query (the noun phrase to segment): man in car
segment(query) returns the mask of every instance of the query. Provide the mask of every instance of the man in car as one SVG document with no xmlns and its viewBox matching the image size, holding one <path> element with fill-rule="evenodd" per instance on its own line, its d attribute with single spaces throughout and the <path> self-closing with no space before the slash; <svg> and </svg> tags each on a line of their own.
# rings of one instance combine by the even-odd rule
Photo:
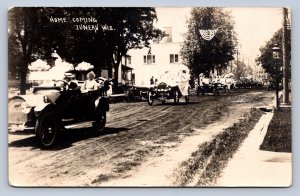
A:
<svg viewBox="0 0 300 196">
<path fill-rule="evenodd" d="M 75 75 L 71 73 L 65 73 L 64 88 L 65 86 L 66 90 L 74 90 L 78 88 L 78 83 L 75 79 Z"/>
</svg>

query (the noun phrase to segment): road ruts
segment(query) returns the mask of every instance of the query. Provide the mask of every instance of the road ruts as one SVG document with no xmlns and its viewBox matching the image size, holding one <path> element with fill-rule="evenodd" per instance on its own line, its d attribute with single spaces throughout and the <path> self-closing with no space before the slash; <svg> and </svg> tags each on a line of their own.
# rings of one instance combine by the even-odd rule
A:
<svg viewBox="0 0 300 196">
<path fill-rule="evenodd" d="M 148 106 L 147 102 L 127 103 L 119 103 L 111 104 L 111 109 L 108 115 L 107 123 L 105 131 L 97 136 L 93 132 L 88 126 L 91 124 L 85 124 L 87 128 L 79 129 L 71 129 L 62 134 L 62 138 L 57 148 L 50 150 L 42 150 L 35 145 L 33 136 L 19 136 L 9 135 L 9 170 L 12 180 L 17 180 L 24 185 L 35 186 L 39 185 L 46 186 L 86 186 L 101 185 L 101 181 L 113 180 L 118 178 L 122 178 L 134 172 L 135 168 L 140 167 L 144 161 L 158 157 L 163 155 L 165 149 L 176 146 L 187 135 L 192 132 L 194 128 L 200 128 L 217 121 L 223 115 L 228 115 L 226 110 L 234 105 L 233 100 L 238 96 L 243 95 L 252 97 L 251 90 L 244 90 L 227 94 L 223 93 L 219 96 L 192 96 L 190 100 L 191 104 L 185 104 L 182 99 L 180 104 L 176 105 L 169 101 L 163 105 L 159 102 L 154 104 L 154 106 Z M 18 175 L 23 177 L 17 179 Z M 262 94 L 271 92 L 262 92 Z"/>
</svg>

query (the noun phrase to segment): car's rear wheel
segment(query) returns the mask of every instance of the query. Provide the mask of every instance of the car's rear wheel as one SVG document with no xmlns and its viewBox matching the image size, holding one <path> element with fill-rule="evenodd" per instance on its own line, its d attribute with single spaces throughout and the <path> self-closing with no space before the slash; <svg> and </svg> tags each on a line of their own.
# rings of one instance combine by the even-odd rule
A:
<svg viewBox="0 0 300 196">
<path fill-rule="evenodd" d="M 39 117 L 36 124 L 36 135 L 37 137 L 39 142 L 42 146 L 47 148 L 52 146 L 55 144 L 58 130 L 59 126 L 58 123 L 59 125 L 56 115 L 52 112 L 46 112 Z"/>
<path fill-rule="evenodd" d="M 147 99 L 148 105 L 151 105 L 149 106 L 153 105 L 154 100 L 153 96 L 153 92 L 149 91 L 148 90 Z"/>
<path fill-rule="evenodd" d="M 98 132 L 100 132 L 104 130 L 106 123 L 106 112 L 99 112 L 98 116 L 97 114 L 97 118 L 96 120 L 93 124 L 94 129 Z"/>
<path fill-rule="evenodd" d="M 177 89 L 175 89 L 174 92 L 174 102 L 175 104 L 179 103 L 179 93 Z"/>
<path fill-rule="evenodd" d="M 188 103 L 189 103 L 189 95 L 185 96 L 185 102 Z"/>
</svg>

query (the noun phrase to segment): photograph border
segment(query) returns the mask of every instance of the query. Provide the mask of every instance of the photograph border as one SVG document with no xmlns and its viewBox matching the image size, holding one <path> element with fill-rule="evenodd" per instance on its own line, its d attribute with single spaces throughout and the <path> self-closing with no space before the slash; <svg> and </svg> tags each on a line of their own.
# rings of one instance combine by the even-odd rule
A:
<svg viewBox="0 0 300 196">
<path fill-rule="evenodd" d="M 299 178 L 296 174 L 300 173 L 297 167 L 299 164 L 299 143 L 295 141 L 299 138 L 299 132 L 295 131 L 300 127 L 296 119 L 299 119 L 300 113 L 295 109 L 299 107 L 299 91 L 296 87 L 299 83 L 300 78 L 296 76 L 300 74 L 300 69 L 298 65 L 300 64 L 300 57 L 295 54 L 300 54 L 299 45 L 299 28 L 300 8 L 296 5 L 298 1 L 292 0 L 283 1 L 261 0 L 252 1 L 234 0 L 227 2 L 219 0 L 208 2 L 200 2 L 195 0 L 183 1 L 153 1 L 149 0 L 144 2 L 133 0 L 124 1 L 120 0 L 108 0 L 100 1 L 92 0 L 85 3 L 82 1 L 54 1 L 50 2 L 45 0 L 38 1 L 30 0 L 26 1 L 16 0 L 4 0 L 1 4 L 1 17 L 0 25 L 1 29 L 0 34 L 2 38 L 0 46 L 1 56 L 1 63 L 4 68 L 1 74 L 1 83 L 0 87 L 2 91 L 0 101 L 3 106 L 2 108 L 7 108 L 7 75 L 8 71 L 7 48 L 7 12 L 8 8 L 14 6 L 35 7 L 37 6 L 74 7 L 78 6 L 83 7 L 105 7 L 112 6 L 116 7 L 145 6 L 164 7 L 162 6 L 173 7 L 193 7 L 197 6 L 206 7 L 287 7 L 291 9 L 292 13 L 292 86 L 293 91 L 292 98 L 293 102 L 291 107 L 296 108 L 292 110 L 292 131 L 293 143 L 292 147 L 293 159 L 293 183 L 292 187 L 286 188 L 209 188 L 122 188 L 92 188 L 94 189 L 76 188 L 16 188 L 8 185 L 8 173 L 7 134 L 1 134 L 1 152 L 2 158 L 0 170 L 2 174 L 7 174 L 0 177 L 0 188 L 5 195 L 14 195 L 27 194 L 25 195 L 38 194 L 48 195 L 57 194 L 64 194 L 66 193 L 74 195 L 90 194 L 131 195 L 142 195 L 165 194 L 170 195 L 193 194 L 197 195 L 201 194 L 218 195 L 221 193 L 225 195 L 239 194 L 250 195 L 256 194 L 261 195 L 271 194 L 272 195 L 280 195 L 284 194 L 295 195 L 299 190 Z M 4 132 L 7 128 L 7 110 L 1 111 L 1 126 Z"/>
</svg>

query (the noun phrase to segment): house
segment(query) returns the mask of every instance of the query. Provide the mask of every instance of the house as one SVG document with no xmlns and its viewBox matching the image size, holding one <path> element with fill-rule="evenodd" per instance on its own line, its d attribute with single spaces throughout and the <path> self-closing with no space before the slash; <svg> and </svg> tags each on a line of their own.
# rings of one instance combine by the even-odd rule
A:
<svg viewBox="0 0 300 196">
<path fill-rule="evenodd" d="M 162 41 L 158 42 L 154 41 L 151 43 L 150 48 L 145 47 L 141 49 L 132 49 L 128 51 L 128 55 L 126 58 L 126 64 L 124 64 L 133 68 L 132 73 L 132 78 L 131 78 L 136 86 L 150 86 L 150 77 L 158 78 L 164 73 L 168 70 L 175 69 L 182 65 L 182 60 L 180 56 L 180 52 L 183 42 L 172 42 L 172 27 L 165 27 L 164 30 L 167 36 L 164 37 Z"/>
</svg>

